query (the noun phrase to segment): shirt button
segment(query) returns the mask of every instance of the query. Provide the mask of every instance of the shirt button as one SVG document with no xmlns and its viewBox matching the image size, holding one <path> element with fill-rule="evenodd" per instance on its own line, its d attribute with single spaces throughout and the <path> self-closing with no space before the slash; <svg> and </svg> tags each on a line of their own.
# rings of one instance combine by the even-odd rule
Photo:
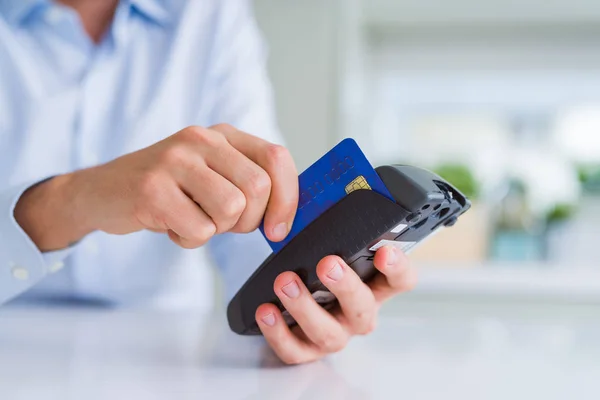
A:
<svg viewBox="0 0 600 400">
<path fill-rule="evenodd" d="M 50 265 L 49 268 L 50 273 L 55 273 L 61 270 L 64 266 L 64 262 L 61 261 L 57 261 Z"/>
<path fill-rule="evenodd" d="M 29 272 L 26 268 L 18 266 L 16 266 L 12 268 L 12 273 L 13 277 L 17 280 L 23 281 L 29 279 Z"/>
</svg>

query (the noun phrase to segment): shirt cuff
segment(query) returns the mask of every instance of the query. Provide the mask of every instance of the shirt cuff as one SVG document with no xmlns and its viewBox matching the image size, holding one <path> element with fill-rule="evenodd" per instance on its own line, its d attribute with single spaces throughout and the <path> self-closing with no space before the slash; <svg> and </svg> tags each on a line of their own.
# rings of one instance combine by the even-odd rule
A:
<svg viewBox="0 0 600 400">
<path fill-rule="evenodd" d="M 42 253 L 35 244 L 17 222 L 14 216 L 14 209 L 19 199 L 26 190 L 40 181 L 36 181 L 6 189 L 0 192 L 0 304 L 5 302 L 17 296 L 30 288 L 44 278 L 48 274 L 59 270 L 64 266 L 63 261 L 73 249 L 72 247 L 46 253 Z"/>
</svg>

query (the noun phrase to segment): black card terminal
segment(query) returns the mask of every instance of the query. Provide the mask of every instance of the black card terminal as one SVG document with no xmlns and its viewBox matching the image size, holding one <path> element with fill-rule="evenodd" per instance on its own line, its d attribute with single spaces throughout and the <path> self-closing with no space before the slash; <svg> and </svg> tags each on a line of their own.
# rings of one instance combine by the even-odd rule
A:
<svg viewBox="0 0 600 400">
<path fill-rule="evenodd" d="M 274 292 L 273 285 L 277 276 L 286 271 L 293 271 L 297 273 L 319 304 L 328 310 L 336 306 L 337 300 L 319 280 L 316 273 L 317 263 L 327 255 L 339 255 L 366 283 L 378 273 L 372 263 L 376 249 L 385 245 L 395 245 L 407 253 L 439 228 L 453 226 L 459 217 L 470 208 L 470 201 L 453 186 L 432 172 L 416 167 L 403 165 L 379 166 L 375 169 L 395 201 L 389 199 L 371 190 L 354 190 L 313 221 L 279 251 L 270 255 L 258 268 L 240 289 L 228 305 L 227 314 L 229 325 L 234 332 L 244 335 L 257 335 L 261 333 L 255 320 L 255 311 L 261 304 L 271 302 L 279 307 L 289 326 L 294 325 L 295 321 L 285 310 Z"/>
</svg>

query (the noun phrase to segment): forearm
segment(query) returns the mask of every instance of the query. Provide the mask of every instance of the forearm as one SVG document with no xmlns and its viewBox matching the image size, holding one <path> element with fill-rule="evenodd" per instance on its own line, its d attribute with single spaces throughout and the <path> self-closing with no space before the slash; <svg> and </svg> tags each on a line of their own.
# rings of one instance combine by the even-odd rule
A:
<svg viewBox="0 0 600 400">
<path fill-rule="evenodd" d="M 84 171 L 57 176 L 33 186 L 24 192 L 15 206 L 14 215 L 16 221 L 36 245 L 40 251 L 51 251 L 65 248 L 78 241 L 95 229 L 90 225 L 85 208 L 84 194 L 86 185 Z"/>
</svg>

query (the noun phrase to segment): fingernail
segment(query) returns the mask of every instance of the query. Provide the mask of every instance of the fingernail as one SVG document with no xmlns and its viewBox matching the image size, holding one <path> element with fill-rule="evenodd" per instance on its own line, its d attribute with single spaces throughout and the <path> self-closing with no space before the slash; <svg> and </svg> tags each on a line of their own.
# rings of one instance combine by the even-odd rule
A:
<svg viewBox="0 0 600 400">
<path fill-rule="evenodd" d="M 387 264 L 388 266 L 392 266 L 396 265 L 398 258 L 398 251 L 395 247 L 391 247 L 388 252 Z"/>
<path fill-rule="evenodd" d="M 265 316 L 261 318 L 264 323 L 269 326 L 274 326 L 275 322 L 275 317 L 273 313 L 270 313 Z"/>
<path fill-rule="evenodd" d="M 300 294 L 300 289 L 298 285 L 295 281 L 293 281 L 282 287 L 282 290 L 286 295 L 287 296 L 291 298 L 297 298 Z"/>
<path fill-rule="evenodd" d="M 343 275 L 343 270 L 342 266 L 338 263 L 336 263 L 329 271 L 327 274 L 328 278 L 329 278 L 334 281 L 338 281 L 342 279 Z"/>
<path fill-rule="evenodd" d="M 282 240 L 287 236 L 288 232 L 288 227 L 287 223 L 280 223 L 274 227 L 272 231 L 274 238 L 280 239 Z"/>
</svg>

